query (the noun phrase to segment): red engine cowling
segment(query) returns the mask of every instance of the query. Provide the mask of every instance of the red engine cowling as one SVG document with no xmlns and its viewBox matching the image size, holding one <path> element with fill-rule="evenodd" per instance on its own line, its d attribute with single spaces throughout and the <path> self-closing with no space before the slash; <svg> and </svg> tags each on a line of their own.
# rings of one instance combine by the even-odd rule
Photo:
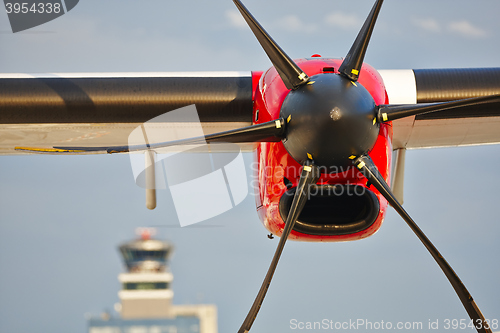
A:
<svg viewBox="0 0 500 333">
<path fill-rule="evenodd" d="M 340 169 L 332 170 L 327 174 L 322 174 L 316 186 L 311 186 L 307 202 L 294 227 L 289 239 L 304 241 L 323 241 L 328 242 L 358 240 L 372 235 L 381 227 L 388 203 L 375 189 L 367 187 L 367 181 L 355 167 Z M 255 194 L 258 214 L 263 224 L 271 233 L 280 236 L 284 227 L 284 223 L 300 174 L 301 166 L 288 154 L 282 142 L 275 143 L 259 143 L 256 152 L 256 176 L 259 184 Z M 253 73 L 255 85 L 254 108 L 254 123 L 262 123 L 279 118 L 281 106 L 289 91 L 284 84 L 273 66 L 265 74 Z M 389 182 L 392 151 L 392 124 L 381 124 L 377 141 L 369 154 L 384 178 Z M 363 64 L 357 84 L 363 85 L 369 92 L 377 105 L 388 103 L 388 98 L 382 79 L 376 70 L 369 65 Z M 337 73 L 343 60 L 320 58 L 315 58 L 294 60 L 308 76 L 324 73 Z"/>
</svg>

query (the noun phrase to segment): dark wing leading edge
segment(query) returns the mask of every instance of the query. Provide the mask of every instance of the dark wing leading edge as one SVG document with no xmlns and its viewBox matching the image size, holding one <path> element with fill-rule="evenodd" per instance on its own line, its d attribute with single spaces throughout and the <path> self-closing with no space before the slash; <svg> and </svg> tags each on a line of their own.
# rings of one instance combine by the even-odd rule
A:
<svg viewBox="0 0 500 333">
<path fill-rule="evenodd" d="M 27 147 L 79 146 L 92 147 L 126 145 L 129 134 L 135 128 L 145 122 L 169 111 L 195 104 L 205 134 L 226 131 L 251 125 L 253 109 L 252 92 L 252 77 L 250 72 L 202 72 L 198 73 L 145 73 L 53 74 L 40 75 L 10 74 L 0 75 L 0 154 L 11 154 L 28 153 L 22 150 L 14 150 L 16 146 Z M 172 123 L 163 123 L 165 130 L 175 129 L 180 124 Z M 183 128 L 190 127 L 189 119 L 182 124 Z"/>
<path fill-rule="evenodd" d="M 500 102 L 494 101 L 489 103 L 478 104 L 465 107 L 417 115 L 393 121 L 393 149 L 406 149 L 453 146 L 500 143 Z M 444 102 L 462 99 L 487 96 L 500 94 L 500 68 L 463 68 L 459 69 L 436 69 L 396 70 L 380 71 L 387 89 L 390 104 L 416 104 Z"/>
</svg>

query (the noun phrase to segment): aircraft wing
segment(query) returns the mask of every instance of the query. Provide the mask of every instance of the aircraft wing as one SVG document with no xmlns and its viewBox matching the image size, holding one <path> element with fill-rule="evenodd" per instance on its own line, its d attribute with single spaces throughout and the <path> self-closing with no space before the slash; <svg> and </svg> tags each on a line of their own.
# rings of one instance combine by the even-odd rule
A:
<svg viewBox="0 0 500 333">
<path fill-rule="evenodd" d="M 491 103 L 483 106 L 468 107 L 459 111 L 452 110 L 430 113 L 401 119 L 393 121 L 393 149 L 405 149 L 489 144 L 500 143 L 500 103 Z M 430 69 L 408 70 L 381 70 L 380 73 L 383 77 L 391 104 L 407 104 L 440 102 L 475 97 L 500 94 L 500 68 L 465 68 L 461 69 Z"/>
<path fill-rule="evenodd" d="M 93 147 L 125 145 L 132 130 L 143 123 L 166 112 L 192 104 L 196 106 L 205 135 L 251 125 L 253 116 L 253 94 L 257 83 L 252 81 L 252 72 L 181 72 L 177 73 L 105 73 L 93 74 L 85 73 L 63 74 L 0 74 L 0 154 L 23 154 L 31 152 L 13 149 L 18 146 L 46 148 L 56 146 L 80 146 Z M 394 137 L 393 141 L 394 149 L 454 146 L 500 143 L 500 103 L 463 109 L 459 112 L 451 110 L 404 118 L 393 122 Z M 380 71 L 387 89 L 390 104 L 406 104 L 440 102 L 472 97 L 500 94 L 500 68 L 481 68 L 477 69 L 448 69 L 384 70 Z M 192 126 L 189 122 L 181 123 L 161 123 L 165 131 Z M 245 146 L 246 150 L 253 149 L 251 144 Z"/>
<path fill-rule="evenodd" d="M 253 112 L 253 87 L 251 72 L 199 72 L 185 73 L 103 73 L 95 74 L 85 73 L 63 74 L 0 74 L 0 154 L 25 154 L 31 152 L 13 149 L 18 146 L 46 148 L 56 146 L 83 146 L 90 147 L 127 145 L 129 135 L 134 128 L 157 116 L 182 107 L 195 104 L 205 135 L 251 125 Z M 157 124 L 166 131 L 182 128 L 187 130 L 194 125 L 189 118 L 186 122 L 166 123 Z"/>
</svg>

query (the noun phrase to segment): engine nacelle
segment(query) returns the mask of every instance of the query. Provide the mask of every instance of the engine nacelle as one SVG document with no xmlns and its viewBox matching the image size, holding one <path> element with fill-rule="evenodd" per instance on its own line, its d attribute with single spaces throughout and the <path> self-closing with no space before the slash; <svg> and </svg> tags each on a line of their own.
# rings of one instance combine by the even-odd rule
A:
<svg viewBox="0 0 500 333">
<path fill-rule="evenodd" d="M 338 170 L 327 169 L 323 172 L 316 185 L 310 188 L 309 198 L 289 237 L 290 240 L 325 242 L 348 241 L 362 239 L 374 234 L 381 227 L 388 203 L 377 191 L 367 186 L 367 180 L 357 169 L 348 165 L 340 165 Z M 272 234 L 280 236 L 284 227 L 284 223 L 299 179 L 301 166 L 289 153 L 282 142 L 258 143 L 256 152 L 258 189 L 256 195 L 257 212 L 263 224 Z M 284 101 L 290 92 L 284 85 L 275 68 L 273 67 L 263 74 L 256 73 L 253 82 L 256 87 L 254 99 L 254 123 L 261 123 L 273 120 L 278 118 Z M 382 123 L 375 143 L 369 154 L 384 178 L 389 182 L 392 152 L 392 124 Z M 388 97 L 381 77 L 376 70 L 368 65 L 363 64 L 357 85 L 361 85 L 368 91 L 376 105 L 388 104 Z M 313 58 L 294 60 L 309 77 L 322 74 L 329 75 L 338 75 L 338 69 L 343 60 L 337 59 Z M 325 142 L 325 145 L 335 145 L 337 142 Z"/>
</svg>

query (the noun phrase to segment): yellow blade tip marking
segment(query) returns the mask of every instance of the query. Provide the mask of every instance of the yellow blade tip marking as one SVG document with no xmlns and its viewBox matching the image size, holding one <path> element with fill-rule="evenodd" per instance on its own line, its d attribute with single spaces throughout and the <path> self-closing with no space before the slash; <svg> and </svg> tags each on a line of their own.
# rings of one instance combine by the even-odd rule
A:
<svg viewBox="0 0 500 333">
<path fill-rule="evenodd" d="M 349 159 L 353 160 L 357 157 L 355 155 L 351 155 L 349 158 Z"/>
<path fill-rule="evenodd" d="M 307 153 L 308 158 L 312 160 L 313 158 L 313 156 L 309 153 Z"/>
<path fill-rule="evenodd" d="M 287 123 L 289 123 L 291 120 L 292 116 L 290 114 L 287 119 Z"/>
<path fill-rule="evenodd" d="M 356 87 L 357 87 L 357 84 L 353 81 L 351 81 L 352 84 Z"/>
<path fill-rule="evenodd" d="M 376 118 L 376 116 L 373 120 L 373 125 L 375 125 L 377 121 Z"/>
<path fill-rule="evenodd" d="M 66 152 L 87 152 L 84 150 L 69 150 L 65 149 L 47 148 L 27 147 L 15 147 L 15 150 L 19 150 L 37 152 L 61 153 Z"/>
</svg>

